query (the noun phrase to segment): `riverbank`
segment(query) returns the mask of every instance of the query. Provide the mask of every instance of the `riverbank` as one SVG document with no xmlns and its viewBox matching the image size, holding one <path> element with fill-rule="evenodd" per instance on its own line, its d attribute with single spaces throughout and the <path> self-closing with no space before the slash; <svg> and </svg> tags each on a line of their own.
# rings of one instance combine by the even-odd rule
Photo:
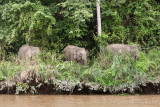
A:
<svg viewBox="0 0 160 107">
<path fill-rule="evenodd" d="M 160 94 L 160 79 L 158 79 L 154 81 L 146 81 L 146 83 L 137 85 L 137 86 L 133 88 L 129 87 L 124 87 L 122 91 L 122 89 L 118 90 L 115 92 L 110 92 L 111 87 L 107 87 L 105 87 L 99 84 L 94 84 L 82 82 L 77 81 L 77 82 L 64 81 L 54 80 L 54 79 L 49 81 L 48 83 L 45 83 L 45 81 L 39 81 L 39 83 L 36 83 L 36 78 L 33 78 L 32 76 L 32 80 L 29 80 L 29 79 L 24 82 L 22 82 L 17 79 L 12 80 L 3 82 L 0 83 L 0 94 L 43 94 L 66 95 L 71 95 L 69 94 L 76 95 L 83 95 L 83 94 L 87 95 L 91 95 L 96 94 L 94 95 L 101 94 Z M 118 88 L 116 87 L 112 87 L 113 88 Z"/>
<path fill-rule="evenodd" d="M 17 58 L 17 56 L 12 55 L 5 61 L 0 61 L 0 93 L 3 94 L 121 94 L 125 93 L 134 94 L 159 94 L 160 84 L 160 49 L 154 49 L 147 52 L 148 53 L 141 52 L 140 60 L 136 61 L 134 58 L 124 55 L 120 56 L 118 55 L 113 57 L 106 53 L 100 53 L 98 57 L 88 62 L 90 64 L 87 66 L 79 65 L 73 62 L 63 61 L 62 56 L 55 53 L 47 52 L 49 53 L 41 53 L 38 58 L 28 62 L 20 61 Z"/>
</svg>

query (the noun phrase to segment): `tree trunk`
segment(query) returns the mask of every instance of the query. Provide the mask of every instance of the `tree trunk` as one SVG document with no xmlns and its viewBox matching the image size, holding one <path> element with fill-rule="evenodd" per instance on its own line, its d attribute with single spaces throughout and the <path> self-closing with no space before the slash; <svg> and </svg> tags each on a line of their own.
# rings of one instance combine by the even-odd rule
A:
<svg viewBox="0 0 160 107">
<path fill-rule="evenodd" d="M 97 10 L 97 25 L 98 29 L 97 27 L 98 31 L 98 36 L 101 36 L 101 19 L 100 6 L 100 0 L 97 0 L 96 6 Z"/>
</svg>

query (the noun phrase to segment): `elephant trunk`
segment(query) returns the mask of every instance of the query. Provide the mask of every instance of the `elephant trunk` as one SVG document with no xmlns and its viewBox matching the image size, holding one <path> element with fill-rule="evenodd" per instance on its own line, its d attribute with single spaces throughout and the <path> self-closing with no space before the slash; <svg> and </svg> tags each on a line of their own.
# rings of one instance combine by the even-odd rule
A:
<svg viewBox="0 0 160 107">
<path fill-rule="evenodd" d="M 83 62 L 86 67 L 87 64 L 87 60 L 84 60 Z"/>
</svg>

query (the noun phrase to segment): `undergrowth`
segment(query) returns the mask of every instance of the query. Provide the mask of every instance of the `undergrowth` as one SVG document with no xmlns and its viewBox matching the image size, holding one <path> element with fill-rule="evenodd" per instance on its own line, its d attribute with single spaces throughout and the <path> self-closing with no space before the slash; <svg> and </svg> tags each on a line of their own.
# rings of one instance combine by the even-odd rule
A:
<svg viewBox="0 0 160 107">
<path fill-rule="evenodd" d="M 35 71 L 37 73 L 36 78 L 38 78 L 48 84 L 54 84 L 56 80 L 57 81 L 69 81 L 70 83 L 74 83 L 79 82 L 84 83 L 97 84 L 102 87 L 105 88 L 109 89 L 110 93 L 115 93 L 121 91 L 125 91 L 128 87 L 132 93 L 133 90 L 140 85 L 145 85 L 146 80 L 155 80 L 159 76 L 160 70 L 160 50 L 158 49 L 153 49 L 148 51 L 148 53 L 141 52 L 140 58 L 138 61 L 131 57 L 126 55 L 117 55 L 113 56 L 108 53 L 102 51 L 100 52 L 98 57 L 93 60 L 94 62 L 92 66 L 85 66 L 74 63 L 76 62 L 68 61 L 64 61 L 63 59 L 63 55 L 59 55 L 53 52 L 41 52 L 38 58 L 35 58 L 35 59 L 28 62 L 18 60 L 17 56 L 16 55 L 12 55 L 5 61 L 1 61 L 0 64 L 0 81 L 7 81 L 13 78 L 13 77 L 17 77 L 23 72 Z M 19 91 L 23 91 L 26 93 L 29 84 L 25 83 L 24 82 L 26 88 L 22 88 L 23 84 L 23 83 L 19 82 L 18 81 L 16 86 L 18 91 L 18 92 L 15 93 L 19 93 Z M 34 89 L 35 91 L 35 86 Z"/>
</svg>

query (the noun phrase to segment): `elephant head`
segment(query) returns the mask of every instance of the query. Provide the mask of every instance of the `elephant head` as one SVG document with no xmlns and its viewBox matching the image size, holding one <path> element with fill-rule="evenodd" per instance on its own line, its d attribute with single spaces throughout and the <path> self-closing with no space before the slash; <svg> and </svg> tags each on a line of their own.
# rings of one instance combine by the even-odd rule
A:
<svg viewBox="0 0 160 107">
<path fill-rule="evenodd" d="M 87 65 L 87 60 L 88 54 L 88 50 L 85 50 L 85 48 L 82 48 L 78 50 L 76 54 L 76 58 L 78 63 L 80 64 Z"/>
<path fill-rule="evenodd" d="M 31 50 L 31 59 L 33 57 L 37 57 L 40 52 L 40 48 L 38 47 L 32 47 Z"/>
<path fill-rule="evenodd" d="M 26 58 L 31 58 L 31 59 L 38 56 L 38 55 L 40 51 L 39 47 L 36 47 L 30 46 L 26 52 Z"/>
</svg>

